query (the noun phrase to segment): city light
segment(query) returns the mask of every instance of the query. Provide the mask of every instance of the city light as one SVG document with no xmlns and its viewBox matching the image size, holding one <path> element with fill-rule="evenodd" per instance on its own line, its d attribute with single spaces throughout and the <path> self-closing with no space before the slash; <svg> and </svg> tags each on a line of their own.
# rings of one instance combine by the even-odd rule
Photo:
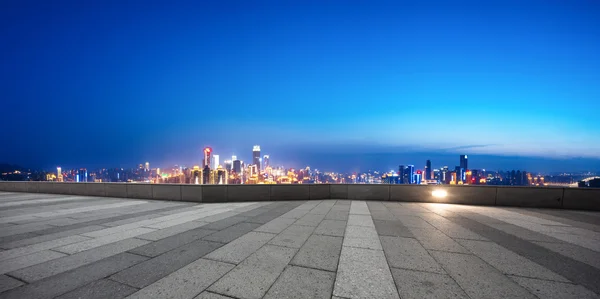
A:
<svg viewBox="0 0 600 299">
<path fill-rule="evenodd" d="M 436 190 L 432 191 L 432 196 L 438 198 L 444 198 L 448 195 L 446 191 L 444 190 Z"/>
</svg>

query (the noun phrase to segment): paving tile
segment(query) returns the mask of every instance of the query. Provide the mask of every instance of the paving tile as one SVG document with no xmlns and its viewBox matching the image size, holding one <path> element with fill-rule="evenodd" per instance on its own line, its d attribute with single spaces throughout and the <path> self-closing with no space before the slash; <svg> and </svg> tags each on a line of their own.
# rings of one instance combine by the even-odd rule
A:
<svg viewBox="0 0 600 299">
<path fill-rule="evenodd" d="M 288 266 L 263 298 L 265 299 L 294 298 L 317 298 L 330 299 L 332 294 L 335 277 L 335 273 L 319 270 L 293 266 Z"/>
<path fill-rule="evenodd" d="M 202 222 L 193 221 L 159 230 L 145 234 L 137 236 L 136 238 L 153 241 L 155 241 L 169 237 L 191 230 L 204 226 L 208 223 Z"/>
<path fill-rule="evenodd" d="M 137 291 L 137 289 L 115 281 L 107 279 L 102 279 L 93 282 L 75 290 L 74 290 L 55 298 L 58 299 L 78 299 L 82 298 L 89 299 L 120 298 L 123 298 Z"/>
<path fill-rule="evenodd" d="M 396 216 L 393 215 L 390 211 L 386 210 L 371 210 L 371 216 L 373 219 L 374 220 L 381 220 L 392 221 L 396 220 Z"/>
<path fill-rule="evenodd" d="M 431 250 L 446 251 L 450 252 L 465 253 L 469 253 L 469 251 L 467 250 L 454 240 L 449 237 L 436 229 L 430 229 L 408 228 L 411 232 L 419 241 L 426 249 Z"/>
<path fill-rule="evenodd" d="M 199 295 L 193 298 L 196 299 L 231 299 L 232 297 L 225 296 L 211 292 L 205 291 Z"/>
<path fill-rule="evenodd" d="M 600 260 L 598 252 L 593 251 L 576 245 L 565 243 L 556 243 L 536 242 L 532 242 L 545 248 L 562 255 L 581 262 L 594 267 L 600 270 Z"/>
<path fill-rule="evenodd" d="M 340 236 L 340 237 L 344 236 L 345 231 L 347 222 L 346 221 L 338 220 L 332 220 L 324 219 L 319 225 L 316 229 L 315 228 L 314 234 L 334 236 Z"/>
<path fill-rule="evenodd" d="M 91 238 L 75 235 L 75 236 L 71 236 L 39 243 L 27 246 L 0 252 L 0 261 L 26 255 L 37 252 L 61 246 L 68 244 L 80 242 L 85 241 Z"/>
<path fill-rule="evenodd" d="M 198 228 L 185 232 L 166 238 L 129 250 L 129 252 L 149 257 L 155 257 L 159 255 L 190 243 L 200 239 L 215 232 L 216 231 L 211 230 L 207 230 L 202 228 Z"/>
<path fill-rule="evenodd" d="M 378 237 L 377 233 L 374 227 L 356 226 L 352 226 L 348 225 L 346 228 L 345 237 L 344 236 L 343 246 L 347 246 L 378 250 L 382 250 L 381 244 Z"/>
<path fill-rule="evenodd" d="M 127 239 L 125 240 L 110 244 L 72 255 L 56 259 L 9 273 L 12 276 L 27 282 L 32 282 L 83 266 L 115 255 L 148 243 L 148 241 L 133 239 Z"/>
<path fill-rule="evenodd" d="M 58 239 L 92 231 L 101 229 L 105 229 L 103 226 L 95 225 L 87 226 L 76 229 L 69 230 L 53 234 L 37 235 L 33 237 L 19 240 L 8 243 L 3 244 L 0 246 L 6 249 L 11 249 L 30 245 L 40 243 L 51 241 Z"/>
<path fill-rule="evenodd" d="M 429 228 L 430 229 L 434 227 L 422 218 L 417 216 L 407 215 L 400 215 L 402 216 L 397 216 L 397 219 L 405 226 L 411 228 L 425 228 L 425 229 Z"/>
<path fill-rule="evenodd" d="M 372 219 L 370 215 L 354 215 L 350 214 L 348 220 L 348 225 L 351 226 L 363 226 L 374 227 L 374 224 Z"/>
<path fill-rule="evenodd" d="M 234 264 L 238 264 L 272 239 L 275 235 L 275 234 L 259 232 L 250 232 L 205 256 L 205 258 Z"/>
<path fill-rule="evenodd" d="M 476 240 L 482 240 L 484 241 L 488 239 L 467 229 L 462 227 L 447 219 L 441 216 L 437 215 L 432 215 L 430 216 L 424 217 L 426 221 L 439 230 L 443 233 L 452 238 L 456 238 Z"/>
<path fill-rule="evenodd" d="M 389 265 L 390 267 L 432 272 L 436 273 L 445 274 L 445 272 L 437 262 L 422 246 L 416 239 L 397 237 L 381 236 L 380 238 L 383 249 Z"/>
<path fill-rule="evenodd" d="M 401 237 L 413 238 L 414 236 L 407 227 L 404 226 L 400 221 L 396 220 L 373 220 L 376 230 L 379 235 Z"/>
<path fill-rule="evenodd" d="M 456 240 L 462 245 L 470 251 L 497 269 L 506 274 L 536 278 L 556 281 L 569 282 L 567 279 L 533 262 L 528 259 L 517 254 L 495 243 L 482 241 L 468 240 Z"/>
<path fill-rule="evenodd" d="M 199 259 L 193 262 L 148 286 L 129 296 L 128 299 L 140 298 L 138 299 L 153 298 L 161 299 L 166 298 L 192 298 L 200 293 L 232 269 L 235 265 L 204 259 Z"/>
<path fill-rule="evenodd" d="M 228 243 L 255 229 L 262 225 L 255 223 L 250 223 L 242 222 L 210 235 L 203 238 L 206 240 L 216 242 L 224 243 Z"/>
<path fill-rule="evenodd" d="M 433 251 L 432 254 L 445 270 L 460 286 L 471 298 L 536 298 L 532 294 L 489 265 L 479 258 L 473 255 L 455 253 L 449 252 Z"/>
<path fill-rule="evenodd" d="M 352 201 L 349 213 L 352 215 L 353 214 L 366 215 L 370 215 L 370 212 L 367 205 L 366 206 L 366 202 L 362 201 Z"/>
<path fill-rule="evenodd" d="M 399 298 L 391 273 L 382 250 L 372 250 L 361 248 L 346 247 L 344 246 L 341 253 L 333 295 L 346 298 Z"/>
<path fill-rule="evenodd" d="M 294 224 L 297 225 L 313 226 L 314 227 L 318 226 L 320 222 L 324 219 L 325 215 L 326 214 L 308 214 L 297 220 Z"/>
<path fill-rule="evenodd" d="M 8 273 L 17 270 L 25 268 L 52 260 L 67 256 L 64 254 L 49 250 L 42 250 L 34 253 L 5 260 L 0 262 L 0 274 Z"/>
<path fill-rule="evenodd" d="M 332 209 L 327 215 L 326 213 L 325 219 L 334 220 L 342 220 L 347 221 L 349 215 L 347 210 L 336 210 Z"/>
<path fill-rule="evenodd" d="M 221 230 L 227 228 L 244 221 L 248 219 L 248 217 L 237 216 L 234 216 L 219 220 L 206 225 L 204 229 Z"/>
<path fill-rule="evenodd" d="M 297 251 L 297 249 L 265 245 L 220 279 L 207 290 L 220 294 L 241 298 L 254 299 L 262 298 L 281 273 Z"/>
<path fill-rule="evenodd" d="M 23 282 L 7 276 L 5 275 L 0 275 L 0 293 L 4 292 L 9 290 L 20 286 L 23 285 Z"/>
<path fill-rule="evenodd" d="M 30 299 L 53 298 L 59 295 L 66 293 L 119 271 L 146 260 L 146 258 L 137 255 L 126 253 L 122 253 L 88 265 L 57 275 L 11 290 L 1 295 L 3 299 L 16 298 L 14 299 L 26 298 Z"/>
<path fill-rule="evenodd" d="M 142 288 L 147 286 L 170 274 L 218 248 L 223 244 L 201 240 L 198 240 L 170 251 L 120 272 L 112 276 L 111 279 L 138 288 Z"/>
<path fill-rule="evenodd" d="M 270 241 L 269 244 L 288 247 L 295 248 L 300 248 L 312 233 L 316 227 L 295 225 L 291 225 L 286 229 Z"/>
<path fill-rule="evenodd" d="M 563 283 L 523 277 L 511 276 L 511 279 L 515 281 L 520 285 L 528 290 L 539 298 L 552 299 L 575 298 L 581 299 L 586 298 L 600 298 L 600 295 L 594 293 L 582 286 L 569 283 Z"/>
<path fill-rule="evenodd" d="M 311 235 L 293 259 L 290 264 L 336 272 L 337 267 L 343 240 L 343 237 L 338 237 L 322 235 Z"/>
<path fill-rule="evenodd" d="M 399 293 L 400 297 L 404 299 L 447 298 L 469 298 L 464 292 L 449 275 L 434 273 L 392 268 L 391 271 Z"/>
<path fill-rule="evenodd" d="M 69 254 L 73 254 L 84 251 L 99 247 L 104 245 L 113 243 L 135 237 L 144 234 L 155 231 L 154 229 L 142 228 L 138 228 L 127 231 L 111 235 L 96 238 L 72 244 L 59 247 L 52 249 L 55 251 L 61 252 Z"/>
<path fill-rule="evenodd" d="M 282 218 L 280 217 L 268 222 L 254 230 L 257 231 L 277 234 L 280 233 L 296 221 L 296 219 L 292 218 Z"/>
</svg>

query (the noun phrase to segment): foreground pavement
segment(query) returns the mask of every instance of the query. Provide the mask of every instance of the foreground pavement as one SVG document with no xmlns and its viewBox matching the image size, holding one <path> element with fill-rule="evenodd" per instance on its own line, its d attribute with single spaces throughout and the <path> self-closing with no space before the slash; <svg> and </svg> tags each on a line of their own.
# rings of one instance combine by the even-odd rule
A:
<svg viewBox="0 0 600 299">
<path fill-rule="evenodd" d="M 193 298 L 206 299 L 231 298 L 600 298 L 600 212 L 470 206 L 439 204 L 336 200 L 201 204 L 161 201 L 18 193 L 0 193 L 0 298 Z"/>
</svg>

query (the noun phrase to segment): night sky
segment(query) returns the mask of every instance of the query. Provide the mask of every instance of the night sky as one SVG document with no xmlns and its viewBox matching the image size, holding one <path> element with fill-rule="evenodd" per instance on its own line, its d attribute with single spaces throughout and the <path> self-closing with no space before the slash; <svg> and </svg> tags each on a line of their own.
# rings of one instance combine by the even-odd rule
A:
<svg viewBox="0 0 600 299">
<path fill-rule="evenodd" d="M 7 0 L 0 2 L 0 116 L 0 161 L 30 167 L 131 167 L 148 160 L 153 166 L 200 164 L 202 147 L 211 145 L 222 161 L 233 154 L 249 162 L 253 144 L 259 144 L 275 165 L 302 166 L 332 170 L 396 169 L 399 164 L 424 165 L 427 158 L 432 158 L 434 167 L 458 165 L 458 154 L 469 154 L 471 168 L 527 169 L 531 171 L 600 170 L 600 2 L 594 0 L 406 1 L 163 1 L 39 1 Z"/>
</svg>

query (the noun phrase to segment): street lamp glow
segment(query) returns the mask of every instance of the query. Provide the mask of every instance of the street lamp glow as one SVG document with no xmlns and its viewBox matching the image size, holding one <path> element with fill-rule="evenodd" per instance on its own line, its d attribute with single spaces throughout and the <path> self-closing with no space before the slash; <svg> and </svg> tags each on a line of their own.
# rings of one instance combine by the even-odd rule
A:
<svg viewBox="0 0 600 299">
<path fill-rule="evenodd" d="M 432 191 L 432 196 L 438 198 L 445 198 L 447 196 L 447 192 L 444 190 L 436 190 Z"/>
</svg>

